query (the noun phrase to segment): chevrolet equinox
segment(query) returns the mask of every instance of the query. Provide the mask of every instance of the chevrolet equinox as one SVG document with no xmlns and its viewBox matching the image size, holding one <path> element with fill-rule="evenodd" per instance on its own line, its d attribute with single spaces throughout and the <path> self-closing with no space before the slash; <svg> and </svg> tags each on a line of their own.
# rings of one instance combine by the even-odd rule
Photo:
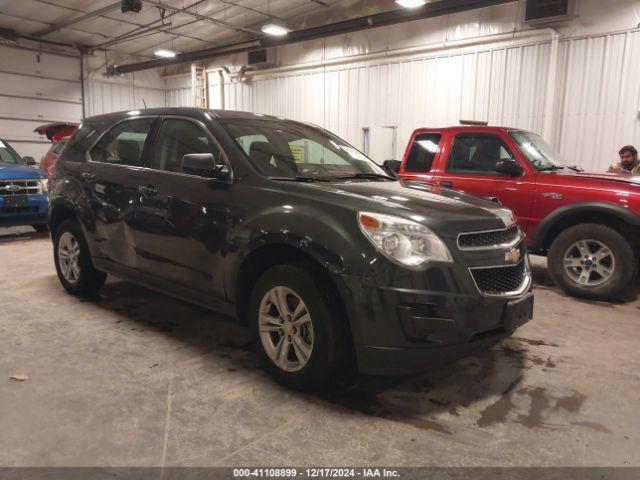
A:
<svg viewBox="0 0 640 480">
<path fill-rule="evenodd" d="M 495 344 L 531 318 L 533 309 L 530 271 L 522 234 L 511 211 L 492 202 L 436 186 L 400 181 L 341 139 L 317 126 L 257 114 L 184 108 L 164 108 L 106 114 L 85 119 L 62 152 L 50 183 L 49 225 L 54 245 L 54 260 L 60 282 L 69 293 L 80 295 L 95 293 L 103 284 L 108 273 L 237 318 L 251 329 L 260 357 L 276 380 L 298 388 L 316 387 L 331 381 L 338 372 L 354 364 L 363 373 L 392 375 L 416 372 L 434 364 L 458 358 Z"/>
</svg>

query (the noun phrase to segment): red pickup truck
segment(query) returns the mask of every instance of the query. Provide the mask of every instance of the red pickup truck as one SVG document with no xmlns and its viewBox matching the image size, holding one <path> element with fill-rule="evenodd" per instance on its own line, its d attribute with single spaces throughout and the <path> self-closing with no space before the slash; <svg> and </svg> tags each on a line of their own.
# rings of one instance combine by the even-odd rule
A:
<svg viewBox="0 0 640 480">
<path fill-rule="evenodd" d="M 531 252 L 546 255 L 550 274 L 556 283 L 571 295 L 600 300 L 609 299 L 627 286 L 637 275 L 640 245 L 640 178 L 617 174 L 582 173 L 578 168 L 566 166 L 552 148 L 539 136 L 531 132 L 510 128 L 479 126 L 419 129 L 413 133 L 402 162 L 392 160 L 385 162 L 385 167 L 407 180 L 424 182 L 496 200 L 515 211 L 521 229 L 526 233 L 528 246 Z"/>
</svg>

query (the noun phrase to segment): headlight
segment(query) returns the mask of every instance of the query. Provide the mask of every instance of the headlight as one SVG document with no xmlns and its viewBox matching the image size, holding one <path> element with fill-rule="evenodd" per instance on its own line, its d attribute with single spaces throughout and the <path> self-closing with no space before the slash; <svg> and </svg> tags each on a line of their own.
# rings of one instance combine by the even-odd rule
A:
<svg viewBox="0 0 640 480">
<path fill-rule="evenodd" d="M 40 183 L 40 189 L 41 193 L 47 193 L 48 183 L 48 179 L 42 179 L 38 182 Z"/>
<path fill-rule="evenodd" d="M 428 261 L 453 262 L 452 258 L 447 247 L 437 235 L 428 228 L 416 222 L 389 215 L 366 212 L 359 212 L 358 219 L 360 228 L 365 235 L 374 245 L 380 251 L 394 261 L 403 265 L 411 267 L 418 267 Z"/>
</svg>

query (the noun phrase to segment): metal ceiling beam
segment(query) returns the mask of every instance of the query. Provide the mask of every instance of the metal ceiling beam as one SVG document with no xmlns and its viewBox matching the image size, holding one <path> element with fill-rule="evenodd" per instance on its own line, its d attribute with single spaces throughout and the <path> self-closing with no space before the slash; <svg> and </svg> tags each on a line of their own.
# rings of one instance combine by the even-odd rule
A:
<svg viewBox="0 0 640 480">
<path fill-rule="evenodd" d="M 105 14 L 117 9 L 121 7 L 121 2 L 119 1 L 102 8 L 68 20 L 50 26 L 32 34 L 36 37 L 42 37 L 67 27 Z"/>
<path fill-rule="evenodd" d="M 122 74 L 218 57 L 230 54 L 234 54 L 287 45 L 325 37 L 349 33 L 357 31 L 403 23 L 411 21 L 429 18 L 514 2 L 515 0 L 439 0 L 415 9 L 402 9 L 385 12 L 315 27 L 293 31 L 283 37 L 263 37 L 251 40 L 180 54 L 170 59 L 153 60 L 113 67 L 113 71 Z"/>
<path fill-rule="evenodd" d="M 237 32 L 241 32 L 248 33 L 253 35 L 257 34 L 261 34 L 261 32 L 247 28 L 232 24 L 226 21 L 193 12 L 185 8 L 174 7 L 154 0 L 141 0 L 144 2 L 155 6 L 159 8 L 191 16 L 207 22 L 211 23 L 231 29 Z"/>
</svg>

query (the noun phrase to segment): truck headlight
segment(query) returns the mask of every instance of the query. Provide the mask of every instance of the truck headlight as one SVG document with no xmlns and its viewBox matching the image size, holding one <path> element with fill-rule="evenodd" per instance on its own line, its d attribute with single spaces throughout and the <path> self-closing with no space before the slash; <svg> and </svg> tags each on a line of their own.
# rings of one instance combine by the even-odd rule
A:
<svg viewBox="0 0 640 480">
<path fill-rule="evenodd" d="M 448 249 L 441 239 L 430 229 L 416 222 L 409 220 L 389 215 L 366 212 L 359 212 L 358 221 L 360 228 L 364 234 L 373 244 L 376 248 L 392 260 L 405 266 L 417 268 L 429 261 L 453 262 L 453 260 Z"/>
<path fill-rule="evenodd" d="M 39 182 L 40 189 L 40 193 L 47 193 L 48 191 L 48 179 L 44 178 L 46 179 L 40 179 Z"/>
</svg>

